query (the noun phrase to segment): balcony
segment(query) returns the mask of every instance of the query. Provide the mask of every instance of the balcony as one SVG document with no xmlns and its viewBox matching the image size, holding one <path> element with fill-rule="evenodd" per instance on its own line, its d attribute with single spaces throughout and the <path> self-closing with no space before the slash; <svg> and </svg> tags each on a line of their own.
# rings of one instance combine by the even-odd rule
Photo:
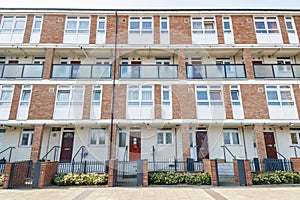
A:
<svg viewBox="0 0 300 200">
<path fill-rule="evenodd" d="M 291 65 L 291 64 L 284 65 L 280 64 L 259 64 L 253 66 L 254 68 L 254 72 L 255 78 L 300 78 L 300 65 L 294 64 Z"/>
<path fill-rule="evenodd" d="M 82 65 L 62 64 L 53 64 L 52 74 L 51 78 L 71 79 L 110 79 L 111 77 L 111 65 L 97 65 L 99 64 L 91 65 Z"/>
<path fill-rule="evenodd" d="M 246 78 L 245 68 L 243 64 L 235 64 L 217 65 L 211 64 L 207 65 L 203 64 L 204 65 L 188 65 L 186 66 L 187 74 L 187 79 L 231 79 Z"/>
<path fill-rule="evenodd" d="M 0 78 L 22 78 L 26 79 L 29 78 L 42 78 L 43 72 L 43 64 L 0 64 Z"/>
<path fill-rule="evenodd" d="M 120 68 L 120 79 L 178 79 L 178 65 L 121 65 Z"/>
</svg>

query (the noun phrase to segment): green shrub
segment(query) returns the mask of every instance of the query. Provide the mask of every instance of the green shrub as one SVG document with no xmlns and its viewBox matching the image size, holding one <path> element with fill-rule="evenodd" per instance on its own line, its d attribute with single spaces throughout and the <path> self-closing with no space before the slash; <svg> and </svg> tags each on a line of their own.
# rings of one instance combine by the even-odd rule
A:
<svg viewBox="0 0 300 200">
<path fill-rule="evenodd" d="M 149 174 L 149 180 L 151 184 L 168 185 L 172 185 L 184 183 L 189 184 L 206 185 L 210 185 L 211 183 L 211 179 L 209 174 L 207 173 L 187 173 L 169 172 L 165 173 L 161 172 L 159 173 L 155 173 Z"/>
<path fill-rule="evenodd" d="M 4 185 L 3 184 L 4 178 L 4 174 L 0 174 L 0 186 Z"/>
<path fill-rule="evenodd" d="M 57 185 L 67 186 L 74 185 L 104 185 L 108 183 L 108 175 L 106 174 L 89 173 L 87 174 L 74 174 L 68 173 L 70 174 L 62 175 L 56 175 L 54 182 Z"/>
<path fill-rule="evenodd" d="M 258 174 L 253 174 L 252 177 L 253 184 L 257 185 L 268 184 L 289 184 L 300 183 L 300 173 L 296 172 L 282 171 L 276 171 L 274 172 L 269 172 Z"/>
</svg>

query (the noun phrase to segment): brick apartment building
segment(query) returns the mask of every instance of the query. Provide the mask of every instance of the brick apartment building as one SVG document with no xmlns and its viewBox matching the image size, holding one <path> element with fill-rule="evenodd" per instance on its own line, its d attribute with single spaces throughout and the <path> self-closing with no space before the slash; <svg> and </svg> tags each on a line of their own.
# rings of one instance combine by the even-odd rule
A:
<svg viewBox="0 0 300 200">
<path fill-rule="evenodd" d="M 300 144 L 300 49 L 299 39 L 300 33 L 300 10 L 130 10 L 56 9 L 0 9 L 0 152 L 9 147 L 14 147 L 11 157 L 12 161 L 31 159 L 37 161 L 55 146 L 60 146 L 56 159 L 65 162 L 70 162 L 80 147 L 85 146 L 88 160 L 103 160 L 112 159 L 127 160 L 152 159 L 155 153 L 156 159 L 192 158 L 199 161 L 205 158 L 224 158 L 223 145 L 239 158 L 271 158 L 292 157 L 300 150 L 289 147 Z M 0 156 L 8 159 L 9 151 L 5 151 Z M 54 160 L 53 150 L 46 159 Z M 226 150 L 227 160 L 232 158 Z"/>
</svg>

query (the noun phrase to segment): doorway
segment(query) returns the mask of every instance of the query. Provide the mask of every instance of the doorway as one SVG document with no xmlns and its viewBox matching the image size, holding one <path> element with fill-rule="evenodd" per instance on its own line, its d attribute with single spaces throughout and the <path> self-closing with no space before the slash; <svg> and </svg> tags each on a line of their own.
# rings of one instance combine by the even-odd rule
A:
<svg viewBox="0 0 300 200">
<path fill-rule="evenodd" d="M 264 132 L 265 147 L 266 147 L 267 154 L 267 158 L 271 158 L 275 159 L 279 158 L 277 156 L 277 150 L 276 150 L 274 134 L 273 132 Z"/>
<path fill-rule="evenodd" d="M 71 162 L 72 158 L 73 146 L 74 136 L 74 132 L 64 132 L 62 138 L 61 152 L 60 157 L 60 162 Z"/>
<path fill-rule="evenodd" d="M 208 159 L 209 157 L 208 144 L 207 131 L 196 131 L 196 139 L 197 155 L 197 159 L 198 161 L 202 161 L 204 159 Z"/>
<path fill-rule="evenodd" d="M 129 161 L 133 161 L 140 160 L 141 158 L 141 132 L 139 131 L 130 132 L 129 149 Z"/>
</svg>

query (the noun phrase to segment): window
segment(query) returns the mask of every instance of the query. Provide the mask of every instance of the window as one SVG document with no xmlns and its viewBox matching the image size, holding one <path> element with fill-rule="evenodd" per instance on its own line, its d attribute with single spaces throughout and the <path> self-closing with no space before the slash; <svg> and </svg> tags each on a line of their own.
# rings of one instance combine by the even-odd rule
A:
<svg viewBox="0 0 300 200">
<path fill-rule="evenodd" d="M 240 144 L 239 137 L 239 132 L 237 128 L 230 129 L 224 128 L 223 130 L 223 134 L 224 144 L 227 145 L 236 145 Z"/>
<path fill-rule="evenodd" d="M 277 17 L 255 17 L 254 19 L 255 23 L 256 33 L 265 33 L 270 34 L 279 33 L 279 28 L 277 20 Z"/>
<path fill-rule="evenodd" d="M 193 17 L 192 20 L 192 33 L 195 34 L 212 34 L 216 33 L 215 26 L 215 18 L 213 17 L 198 17 L 200 18 Z"/>
<path fill-rule="evenodd" d="M 201 106 L 206 105 L 206 106 L 211 105 L 211 106 L 218 105 L 223 105 L 223 101 L 222 92 L 221 86 L 216 85 L 213 85 L 209 86 L 196 86 L 196 93 L 197 101 L 197 105 Z"/>
<path fill-rule="evenodd" d="M 33 137 L 34 133 L 34 129 L 23 129 L 21 137 L 20 146 L 24 147 L 28 147 L 32 146 Z"/>
<path fill-rule="evenodd" d="M 91 128 L 90 131 L 90 145 L 105 145 L 106 141 L 106 129 L 104 128 Z"/>
<path fill-rule="evenodd" d="M 169 32 L 169 26 L 168 17 L 161 17 L 160 20 L 160 33 L 163 34 L 168 34 Z"/>
<path fill-rule="evenodd" d="M 292 34 L 296 33 L 294 22 L 293 18 L 291 17 L 285 17 L 285 21 L 286 27 L 288 33 L 292 33 Z"/>
<path fill-rule="evenodd" d="M 120 129 L 119 132 L 119 147 L 126 147 L 126 129 Z"/>
<path fill-rule="evenodd" d="M 153 21 L 152 17 L 130 17 L 129 26 L 129 33 L 132 34 L 152 34 L 153 26 L 152 27 L 153 22 L 151 21 Z"/>
<path fill-rule="evenodd" d="M 32 33 L 40 33 L 42 28 L 42 24 L 43 18 L 42 16 L 35 16 L 34 19 L 32 29 Z"/>
<path fill-rule="evenodd" d="M 300 144 L 300 129 L 290 129 L 291 143 L 292 144 L 296 145 Z"/>
<path fill-rule="evenodd" d="M 102 86 L 98 85 L 94 85 L 93 88 L 92 94 L 91 103 L 90 118 L 93 119 L 100 119 L 101 113 L 101 108 L 102 92 Z"/>
<path fill-rule="evenodd" d="M 0 85 L 0 116 L 0 120 L 8 120 L 10 112 L 12 102 L 14 87 L 13 85 Z"/>
<path fill-rule="evenodd" d="M 232 29 L 231 18 L 229 17 L 223 17 L 223 28 L 224 34 L 228 34 L 232 33 Z"/>
<path fill-rule="evenodd" d="M 157 134 L 157 144 L 165 145 L 168 144 L 172 144 L 172 139 L 173 141 L 172 136 L 173 138 L 172 133 L 172 129 L 166 128 L 164 128 L 160 130 L 159 131 Z"/>
<path fill-rule="evenodd" d="M 26 120 L 28 117 L 29 110 L 30 104 L 31 95 L 32 91 L 32 86 L 30 85 L 23 85 L 20 98 L 19 106 L 17 114 L 17 119 L 20 120 Z"/>
<path fill-rule="evenodd" d="M 230 92 L 232 105 L 241 105 L 241 100 L 239 86 L 237 85 L 231 85 L 230 88 Z"/>
<path fill-rule="evenodd" d="M 104 17 L 98 17 L 97 32 L 98 33 L 105 34 L 106 27 L 105 22 L 106 22 L 106 18 Z"/>
<path fill-rule="evenodd" d="M 26 16 L 3 16 L 1 21 L 0 30 L 0 42 L 3 43 L 22 43 L 23 41 L 23 37 L 25 30 L 26 20 Z"/>
<path fill-rule="evenodd" d="M 161 87 L 162 95 L 161 93 L 162 115 L 162 119 L 172 119 L 172 105 L 171 107 L 172 97 L 171 86 L 169 85 L 162 85 Z"/>
<path fill-rule="evenodd" d="M 268 85 L 267 84 L 266 89 L 268 104 L 269 106 L 273 106 L 280 105 L 285 106 L 290 105 L 294 105 L 294 103 L 292 91 L 292 87 L 288 85 L 272 86 L 274 85 Z"/>
<path fill-rule="evenodd" d="M 64 39 L 64 43 L 78 43 L 85 44 L 89 43 L 89 39 L 90 21 L 90 17 L 86 16 L 82 17 L 70 16 L 66 18 L 65 32 Z"/>
</svg>

